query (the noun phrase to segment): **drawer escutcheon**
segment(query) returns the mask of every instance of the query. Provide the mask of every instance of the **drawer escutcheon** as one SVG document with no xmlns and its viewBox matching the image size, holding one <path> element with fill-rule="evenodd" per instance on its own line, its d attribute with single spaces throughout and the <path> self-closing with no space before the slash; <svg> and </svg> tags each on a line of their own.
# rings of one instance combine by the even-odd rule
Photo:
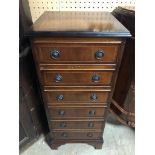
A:
<svg viewBox="0 0 155 155">
<path fill-rule="evenodd" d="M 55 77 L 55 82 L 61 82 L 63 79 L 63 77 L 59 74 L 58 73 Z"/>
<path fill-rule="evenodd" d="M 50 53 L 51 58 L 56 60 L 56 59 L 60 58 L 60 51 L 59 51 L 55 49 L 56 50 L 52 50 Z"/>
<path fill-rule="evenodd" d="M 66 126 L 68 125 L 64 122 L 62 122 L 62 124 L 61 122 L 59 126 L 62 128 L 68 127 Z"/>
<path fill-rule="evenodd" d="M 65 115 L 65 111 L 63 110 L 59 110 L 58 114 L 59 112 L 59 115 L 64 116 Z"/>
<path fill-rule="evenodd" d="M 97 96 L 96 94 L 92 94 L 90 97 L 91 101 L 96 101 L 98 97 Z"/>
<path fill-rule="evenodd" d="M 103 50 L 98 50 L 95 54 L 96 59 L 100 60 L 101 59 L 103 58 L 105 54 Z"/>
<path fill-rule="evenodd" d="M 61 94 L 57 96 L 56 97 L 57 101 L 59 101 L 59 102 L 64 100 L 64 96 L 65 95 Z"/>
<path fill-rule="evenodd" d="M 94 127 L 94 123 L 93 122 L 89 122 L 88 125 L 89 128 L 93 128 Z"/>
<path fill-rule="evenodd" d="M 95 75 L 92 76 L 92 82 L 99 82 L 101 78 L 101 76 L 95 74 Z"/>
<path fill-rule="evenodd" d="M 92 110 L 90 111 L 89 112 L 90 117 L 91 116 L 95 116 L 96 112 L 96 110 Z"/>
</svg>

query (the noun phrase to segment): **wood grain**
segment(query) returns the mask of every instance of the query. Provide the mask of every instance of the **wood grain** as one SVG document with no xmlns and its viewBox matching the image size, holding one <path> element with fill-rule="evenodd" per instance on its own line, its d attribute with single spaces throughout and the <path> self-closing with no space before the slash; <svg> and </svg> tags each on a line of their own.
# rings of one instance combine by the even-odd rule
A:
<svg viewBox="0 0 155 155">
<path fill-rule="evenodd" d="M 73 105 L 79 104 L 82 103 L 87 103 L 91 105 L 94 105 L 95 102 L 96 104 L 100 102 L 101 103 L 107 102 L 108 97 L 109 93 L 108 91 L 104 91 L 104 90 L 99 92 L 94 90 L 95 91 L 71 91 L 73 90 L 67 91 L 63 91 L 59 90 L 61 91 L 50 91 L 46 92 L 47 100 L 48 105 L 62 105 L 69 104 L 69 103 Z M 63 96 L 63 99 L 61 100 L 57 97 L 61 96 L 59 95 Z M 96 97 L 97 98 L 93 100 L 92 96 L 95 95 Z"/>
<path fill-rule="evenodd" d="M 27 35 L 32 36 L 53 36 L 66 36 L 70 37 L 77 36 L 81 36 L 85 37 L 87 36 L 92 37 L 96 36 L 103 37 L 121 37 L 125 36 L 126 37 L 131 36 L 128 30 L 111 15 L 111 13 L 107 12 L 70 12 L 72 11 L 66 12 L 53 12 L 47 11 L 42 14 L 42 15 L 32 26 Z"/>
<path fill-rule="evenodd" d="M 33 50 L 33 54 L 37 70 L 43 97 L 50 130 L 50 141 L 49 141 L 51 148 L 56 148 L 62 144 L 79 142 L 91 144 L 96 148 L 101 148 L 103 143 L 103 137 L 102 139 L 105 124 L 104 120 L 107 112 L 107 106 L 109 106 L 115 85 L 116 80 L 123 53 L 123 49 L 125 41 L 124 37 L 130 36 L 130 33 L 109 13 L 79 13 L 65 12 L 61 13 L 46 12 L 32 27 L 30 34 Z M 87 128 L 91 120 L 94 123 L 95 127 L 91 129 Z M 97 96 L 97 101 L 91 101 L 91 95 L 95 95 Z M 60 123 L 67 123 L 67 128 L 60 128 Z M 97 51 L 100 51 L 101 57 L 97 58 Z M 53 51 L 57 53 L 53 58 Z M 60 23 L 65 20 L 65 25 Z M 58 100 L 58 96 L 63 99 Z M 93 81 L 97 78 L 96 82 Z M 72 18 L 74 22 L 71 22 Z M 74 24 L 78 21 L 78 24 Z"/>
<path fill-rule="evenodd" d="M 78 139 L 76 140 L 81 139 L 99 139 L 102 132 L 97 131 L 95 132 L 96 131 L 81 132 L 73 131 L 75 132 L 71 131 L 73 132 L 69 132 L 63 131 L 65 132 L 61 131 L 62 132 L 53 131 L 51 134 L 51 135 L 53 138 L 54 139 L 68 139 L 72 140 L 73 139 Z"/>
<path fill-rule="evenodd" d="M 51 120 L 51 130 L 56 130 L 54 131 L 59 130 L 59 131 L 62 130 L 67 130 L 69 132 L 70 130 L 83 129 L 89 130 L 92 129 L 100 129 L 101 131 L 104 121 L 103 123 L 104 119 L 100 119 L 96 120 L 98 119 L 93 120 L 95 119 L 78 120 L 74 119 L 76 120 L 59 120 L 55 121 Z"/>
<path fill-rule="evenodd" d="M 86 117 L 93 117 L 91 118 L 96 117 L 94 118 L 99 117 L 104 117 L 105 111 L 106 106 L 96 107 L 92 108 L 88 107 L 85 108 L 81 107 L 66 107 L 68 108 L 64 107 L 50 107 L 49 105 L 48 109 L 49 107 L 49 115 L 52 117 L 50 118 L 56 119 L 63 118 L 67 119 L 65 118 L 71 118 Z"/>
<path fill-rule="evenodd" d="M 75 86 L 80 85 L 111 85 L 112 78 L 113 74 L 113 72 L 98 71 L 94 70 L 90 72 L 86 71 L 87 72 L 77 71 L 71 70 L 73 71 L 61 71 L 57 72 L 53 71 L 46 71 L 42 72 L 43 85 L 47 86 L 58 85 L 60 86 L 65 85 L 77 85 Z M 99 76 L 100 78 L 101 79 L 96 82 L 93 81 L 93 76 Z M 59 74 L 62 78 L 62 80 L 61 81 L 57 81 L 56 78 Z"/>
<path fill-rule="evenodd" d="M 115 44 L 109 45 L 99 44 L 93 45 L 95 44 L 90 44 L 89 46 L 86 44 L 80 45 L 82 44 L 62 44 L 58 43 L 60 44 L 40 44 L 36 46 L 37 49 L 36 54 L 38 57 L 38 61 L 39 59 L 40 63 L 67 63 L 65 62 L 73 63 L 71 62 L 78 63 L 84 62 L 91 63 L 115 63 L 117 58 L 118 51 L 119 45 L 113 45 Z M 60 55 L 60 57 L 56 59 L 54 59 L 51 57 L 51 53 L 55 50 L 59 51 Z M 101 59 L 96 59 L 95 55 L 97 51 L 101 51 L 100 50 L 104 52 L 104 57 Z"/>
</svg>

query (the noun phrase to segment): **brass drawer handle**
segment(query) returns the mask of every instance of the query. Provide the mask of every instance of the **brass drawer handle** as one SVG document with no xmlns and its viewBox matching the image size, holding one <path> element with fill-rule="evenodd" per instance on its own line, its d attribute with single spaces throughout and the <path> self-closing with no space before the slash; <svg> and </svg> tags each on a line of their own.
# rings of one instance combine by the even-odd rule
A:
<svg viewBox="0 0 155 155">
<path fill-rule="evenodd" d="M 92 78 L 92 82 L 99 82 L 101 78 L 99 75 L 93 75 Z"/>
<path fill-rule="evenodd" d="M 64 132 L 64 133 L 61 134 L 61 136 L 66 138 L 67 136 L 68 138 L 68 134 Z"/>
<path fill-rule="evenodd" d="M 62 122 L 62 124 L 61 122 L 59 126 L 62 128 L 68 127 L 66 126 L 68 125 L 64 122 Z"/>
<path fill-rule="evenodd" d="M 59 112 L 59 115 L 64 116 L 65 115 L 65 111 L 63 110 L 59 110 L 58 114 Z"/>
<path fill-rule="evenodd" d="M 96 59 L 100 60 L 101 59 L 103 58 L 105 54 L 103 50 L 98 50 L 95 54 Z"/>
<path fill-rule="evenodd" d="M 61 94 L 56 97 L 57 101 L 63 101 L 64 100 L 64 96 L 65 95 Z"/>
<path fill-rule="evenodd" d="M 88 138 L 89 137 L 93 137 L 93 134 L 91 133 L 87 133 Z"/>
<path fill-rule="evenodd" d="M 92 110 L 90 111 L 89 112 L 90 117 L 91 116 L 95 116 L 96 112 L 96 110 Z"/>
<path fill-rule="evenodd" d="M 56 59 L 60 58 L 60 51 L 56 50 L 52 50 L 50 53 L 50 55 L 52 59 Z"/>
<path fill-rule="evenodd" d="M 96 101 L 97 99 L 97 95 L 96 94 L 92 94 L 90 97 L 90 98 L 92 101 Z"/>
<path fill-rule="evenodd" d="M 89 121 L 88 126 L 89 128 L 93 128 L 94 127 L 94 123 L 90 122 Z"/>
<path fill-rule="evenodd" d="M 61 82 L 63 78 L 62 77 L 60 74 L 57 74 L 55 77 L 55 82 Z"/>
</svg>

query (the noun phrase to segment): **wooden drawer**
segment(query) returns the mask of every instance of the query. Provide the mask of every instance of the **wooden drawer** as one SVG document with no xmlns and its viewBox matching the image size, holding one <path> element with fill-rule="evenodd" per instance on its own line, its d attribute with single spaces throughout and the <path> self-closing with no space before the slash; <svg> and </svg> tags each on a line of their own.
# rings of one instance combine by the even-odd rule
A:
<svg viewBox="0 0 155 155">
<path fill-rule="evenodd" d="M 105 111 L 105 109 L 106 111 L 105 106 L 95 107 L 91 108 L 87 106 L 82 106 L 84 107 L 48 107 L 49 113 L 52 118 L 52 119 L 57 118 L 71 118 L 75 117 L 73 118 L 78 117 L 93 117 L 91 118 L 98 117 L 104 117 Z"/>
<path fill-rule="evenodd" d="M 43 84 L 47 86 L 52 85 L 111 85 L 112 78 L 113 72 L 109 71 L 98 71 L 94 70 L 94 71 L 60 71 L 54 72 L 56 71 L 42 71 Z"/>
<path fill-rule="evenodd" d="M 85 132 L 72 131 L 66 132 L 67 131 L 62 132 L 64 131 L 60 132 L 52 131 L 51 134 L 52 138 L 55 139 L 100 139 L 102 135 L 102 132 L 97 132 L 91 131 L 93 132 L 89 131 Z"/>
<path fill-rule="evenodd" d="M 52 120 L 50 124 L 51 129 L 54 130 L 59 129 L 57 130 L 72 129 L 102 129 L 103 127 L 103 125 L 104 121 L 102 120 L 95 120 L 95 121 L 90 119 L 86 120 L 88 119 L 84 120 L 86 119 L 82 120 Z"/>
<path fill-rule="evenodd" d="M 94 103 L 106 103 L 109 95 L 109 92 L 107 91 L 95 91 L 95 88 L 93 92 L 93 90 L 91 91 L 86 90 L 80 91 L 71 91 L 73 90 L 67 91 L 60 91 L 62 90 L 56 91 L 46 91 L 46 93 L 45 93 L 47 97 L 47 104 L 50 105 L 65 105 L 65 103 L 67 104 L 71 103 L 73 105 L 79 103 L 86 103 L 92 105 Z"/>
<path fill-rule="evenodd" d="M 42 63 L 77 63 L 81 62 L 94 63 L 107 63 L 116 62 L 118 53 L 119 47 L 118 45 L 110 44 L 102 45 L 104 44 L 94 44 L 84 45 L 84 43 L 80 44 L 72 45 L 74 44 L 69 44 L 65 45 L 61 44 L 57 43 L 59 44 L 42 44 L 36 45 L 36 49 L 35 53 L 39 62 Z"/>
</svg>

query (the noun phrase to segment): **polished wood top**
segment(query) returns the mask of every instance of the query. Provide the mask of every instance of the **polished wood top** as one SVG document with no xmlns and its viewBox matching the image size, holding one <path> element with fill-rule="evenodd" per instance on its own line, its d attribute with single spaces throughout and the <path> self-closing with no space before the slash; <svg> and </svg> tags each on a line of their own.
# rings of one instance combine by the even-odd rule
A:
<svg viewBox="0 0 155 155">
<path fill-rule="evenodd" d="M 53 12 L 47 11 L 42 14 L 42 15 L 32 26 L 27 35 L 32 36 L 60 36 L 85 37 L 130 37 L 131 35 L 129 31 L 110 13 L 108 12 Z"/>
</svg>

